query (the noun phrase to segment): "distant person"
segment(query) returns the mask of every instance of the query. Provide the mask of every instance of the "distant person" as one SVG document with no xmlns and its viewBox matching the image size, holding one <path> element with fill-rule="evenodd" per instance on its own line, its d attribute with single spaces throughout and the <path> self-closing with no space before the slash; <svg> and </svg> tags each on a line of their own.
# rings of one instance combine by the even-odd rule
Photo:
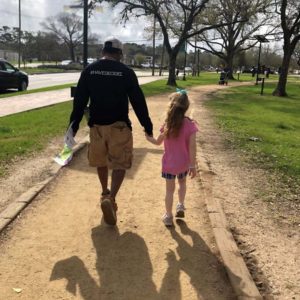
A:
<svg viewBox="0 0 300 300">
<path fill-rule="evenodd" d="M 282 69 L 281 65 L 278 69 L 278 73 L 280 76 Z"/>
<path fill-rule="evenodd" d="M 255 77 L 256 71 L 255 67 L 253 66 L 252 65 L 251 71 L 252 77 Z"/>
<path fill-rule="evenodd" d="M 177 177 L 179 186 L 178 193 L 178 203 L 176 207 L 176 217 L 183 218 L 185 214 L 185 204 L 184 206 L 186 191 L 186 176 L 189 174 L 193 179 L 196 175 L 196 132 L 198 131 L 196 123 L 185 115 L 185 114 L 189 107 L 189 100 L 185 90 L 178 90 L 178 91 L 170 95 L 170 102 L 165 122 L 160 129 L 160 135 L 156 138 L 146 135 L 148 141 L 156 145 L 164 144 L 164 153 L 162 159 L 162 176 L 166 181 L 165 209 L 166 210 L 162 220 L 166 226 L 173 226 L 173 215 L 172 211 L 173 203 L 173 197 L 175 190 L 175 178 Z"/>
<path fill-rule="evenodd" d="M 78 129 L 86 107 L 89 101 L 89 117 L 88 124 L 90 128 L 90 142 L 88 152 L 88 158 L 90 166 L 97 168 L 98 175 L 100 183 L 102 189 L 100 198 L 102 210 L 105 222 L 110 225 L 115 225 L 117 220 L 116 211 L 117 211 L 116 196 L 122 184 L 127 169 L 131 168 L 133 147 L 132 132 L 131 122 L 128 115 L 129 109 L 129 100 L 140 123 L 144 128 L 146 133 L 150 136 L 152 135 L 152 123 L 149 116 L 147 106 L 144 95 L 140 87 L 136 76 L 133 70 L 129 68 L 120 61 L 122 57 L 122 44 L 118 39 L 111 37 L 106 40 L 102 51 L 103 57 L 99 60 L 90 64 L 87 68 L 83 70 L 79 79 L 73 104 L 73 110 L 70 117 L 70 122 L 75 135 Z M 112 169 L 111 185 L 108 189 L 108 169 Z"/>
<path fill-rule="evenodd" d="M 176 78 L 178 78 L 179 74 L 179 69 L 177 67 L 176 72 Z"/>
</svg>

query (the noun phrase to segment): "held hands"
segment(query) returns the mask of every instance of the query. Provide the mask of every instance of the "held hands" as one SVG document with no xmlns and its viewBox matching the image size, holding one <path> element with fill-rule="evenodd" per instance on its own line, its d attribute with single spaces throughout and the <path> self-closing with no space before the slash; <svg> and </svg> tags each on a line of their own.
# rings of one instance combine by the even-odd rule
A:
<svg viewBox="0 0 300 300">
<path fill-rule="evenodd" d="M 197 174 L 196 167 L 194 166 L 190 166 L 189 169 L 188 174 L 191 178 L 192 180 Z"/>
<path fill-rule="evenodd" d="M 153 136 L 148 135 L 145 131 L 145 137 L 149 142 L 154 143 L 156 141 L 153 137 Z"/>
</svg>

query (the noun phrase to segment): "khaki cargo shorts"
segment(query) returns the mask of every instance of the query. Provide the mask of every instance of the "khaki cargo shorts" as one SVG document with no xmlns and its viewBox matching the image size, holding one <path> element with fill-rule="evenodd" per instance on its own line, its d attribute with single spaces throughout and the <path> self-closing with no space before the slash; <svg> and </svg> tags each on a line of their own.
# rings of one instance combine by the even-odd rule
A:
<svg viewBox="0 0 300 300">
<path fill-rule="evenodd" d="M 119 121 L 109 125 L 95 125 L 90 128 L 90 143 L 88 149 L 88 158 L 90 166 L 95 167 L 102 167 L 106 166 L 110 169 L 128 169 L 132 166 L 133 148 L 133 140 L 132 133 L 125 122 Z"/>
</svg>

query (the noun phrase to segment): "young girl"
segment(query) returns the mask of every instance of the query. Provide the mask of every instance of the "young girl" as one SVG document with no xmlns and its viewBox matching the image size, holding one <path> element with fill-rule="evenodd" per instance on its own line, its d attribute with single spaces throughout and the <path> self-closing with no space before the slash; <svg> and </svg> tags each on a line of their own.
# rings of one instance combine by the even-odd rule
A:
<svg viewBox="0 0 300 300">
<path fill-rule="evenodd" d="M 164 153 L 162 159 L 162 176 L 166 181 L 166 186 L 165 205 L 166 211 L 162 220 L 166 226 L 173 226 L 173 220 L 172 208 L 173 204 L 173 196 L 175 189 L 175 178 L 177 177 L 179 186 L 178 193 L 178 203 L 176 209 L 176 217 L 183 218 L 185 208 L 184 203 L 186 192 L 186 176 L 189 174 L 193 179 L 196 175 L 196 171 L 195 167 L 196 159 L 196 133 L 198 130 L 194 121 L 184 115 L 189 107 L 189 100 L 185 90 L 181 90 L 177 89 L 177 92 L 170 94 L 170 102 L 165 122 L 160 130 L 160 134 L 156 139 L 146 134 L 146 139 L 150 142 L 156 145 L 160 145 L 164 141 Z"/>
</svg>

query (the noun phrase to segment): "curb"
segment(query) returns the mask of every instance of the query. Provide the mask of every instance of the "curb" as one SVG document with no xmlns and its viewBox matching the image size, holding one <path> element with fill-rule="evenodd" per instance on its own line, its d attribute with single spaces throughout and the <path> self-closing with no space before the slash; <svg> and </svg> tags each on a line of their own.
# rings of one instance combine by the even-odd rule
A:
<svg viewBox="0 0 300 300">
<path fill-rule="evenodd" d="M 213 198 L 213 186 L 215 173 L 210 168 L 210 167 L 200 149 L 196 152 L 199 154 L 198 165 L 198 170 L 200 178 L 200 182 L 203 188 L 206 206 L 216 242 L 219 250 L 230 281 L 238 300 L 262 300 L 263 298 L 258 290 L 238 248 L 229 227 L 225 214 L 219 201 Z"/>
<path fill-rule="evenodd" d="M 18 217 L 18 216 L 27 205 L 32 202 L 33 199 L 57 176 L 59 172 L 64 166 L 61 166 L 54 162 L 50 170 L 50 175 L 45 180 L 38 183 L 22 194 L 16 199 L 11 203 L 8 206 L 5 210 L 0 213 L 0 233 L 14 220 Z M 73 148 L 73 154 L 77 152 L 83 148 L 87 145 L 87 140 L 88 136 L 87 136 Z"/>
</svg>

